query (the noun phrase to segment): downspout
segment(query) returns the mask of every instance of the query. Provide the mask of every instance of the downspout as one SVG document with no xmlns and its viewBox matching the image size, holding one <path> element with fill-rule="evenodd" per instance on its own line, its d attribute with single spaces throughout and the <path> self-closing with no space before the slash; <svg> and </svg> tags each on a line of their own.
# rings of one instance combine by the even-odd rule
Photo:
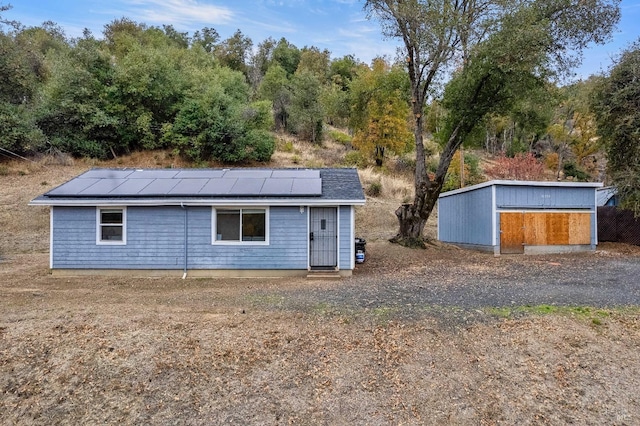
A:
<svg viewBox="0 0 640 426">
<path fill-rule="evenodd" d="M 188 209 L 181 201 L 181 207 L 184 211 L 184 266 L 182 280 L 186 279 L 187 275 L 188 248 Z"/>
</svg>

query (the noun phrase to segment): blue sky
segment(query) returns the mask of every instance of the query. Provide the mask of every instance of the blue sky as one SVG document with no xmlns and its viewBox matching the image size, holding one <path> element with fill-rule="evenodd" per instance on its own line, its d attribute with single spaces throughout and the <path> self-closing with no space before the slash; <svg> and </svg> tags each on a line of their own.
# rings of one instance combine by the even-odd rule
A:
<svg viewBox="0 0 640 426">
<path fill-rule="evenodd" d="M 62 26 L 68 36 L 80 36 L 84 28 L 90 29 L 96 36 L 101 37 L 104 25 L 122 16 L 151 25 L 171 24 L 180 31 L 193 32 L 204 27 L 214 27 L 224 40 L 238 29 L 251 38 L 254 46 L 270 36 L 277 40 L 283 37 L 298 47 L 313 46 L 329 50 L 334 58 L 353 53 L 360 60 L 368 63 L 377 56 L 395 57 L 396 41 L 383 40 L 378 22 L 367 20 L 363 8 L 364 0 L 260 0 L 252 1 L 234 0 L 47 0 L 0 0 L 0 4 L 11 4 L 14 8 L 3 15 L 8 19 L 16 20 L 27 26 L 40 25 L 43 21 L 51 20 Z M 608 68 L 613 57 L 640 36 L 640 0 L 623 0 L 621 4 L 622 19 L 612 41 L 603 46 L 595 46 L 585 52 L 583 64 L 576 72 L 576 78 L 585 78 Z"/>
</svg>

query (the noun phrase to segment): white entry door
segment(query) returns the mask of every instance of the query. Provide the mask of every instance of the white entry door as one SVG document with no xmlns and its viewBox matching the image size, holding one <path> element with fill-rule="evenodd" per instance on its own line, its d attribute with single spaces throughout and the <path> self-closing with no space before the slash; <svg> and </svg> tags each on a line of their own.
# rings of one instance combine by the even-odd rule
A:
<svg viewBox="0 0 640 426">
<path fill-rule="evenodd" d="M 309 236 L 310 244 L 310 266 L 313 268 L 333 268 L 337 266 L 337 209 L 334 207 L 315 207 L 310 209 L 310 232 Z"/>
</svg>

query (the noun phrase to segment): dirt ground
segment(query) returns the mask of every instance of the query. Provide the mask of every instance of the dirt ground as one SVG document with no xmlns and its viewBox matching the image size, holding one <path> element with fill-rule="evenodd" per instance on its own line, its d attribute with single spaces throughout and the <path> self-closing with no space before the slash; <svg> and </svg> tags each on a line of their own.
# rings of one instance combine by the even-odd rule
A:
<svg viewBox="0 0 640 426">
<path fill-rule="evenodd" d="M 418 308 L 386 299 L 395 289 L 387 283 L 410 283 L 419 275 L 426 287 L 432 279 L 439 287 L 464 276 L 472 285 L 479 270 L 487 280 L 497 276 L 488 270 L 500 263 L 506 273 L 498 278 L 516 281 L 537 268 L 543 277 L 553 277 L 557 264 L 583 264 L 598 258 L 598 265 L 636 265 L 640 260 L 639 247 L 605 244 L 594 256 L 512 257 L 506 261 L 441 245 L 424 250 L 409 250 L 385 243 L 394 203 L 375 200 L 357 215 L 366 226 L 357 231 L 368 240 L 367 260 L 351 279 L 332 281 L 242 279 L 112 278 L 103 277 L 61 278 L 48 274 L 48 210 L 25 206 L 30 199 L 86 169 L 85 163 L 66 167 L 12 166 L 0 178 L 0 420 L 5 424 L 237 424 L 365 425 L 412 424 L 600 424 L 631 425 L 640 423 L 640 310 L 636 307 L 518 305 L 465 308 L 421 302 Z M 376 299 L 372 305 L 334 302 L 304 295 L 342 294 L 357 299 L 356 286 L 370 286 L 362 294 Z M 560 279 L 558 288 L 571 284 Z M 406 310 L 420 315 L 403 316 Z"/>
</svg>

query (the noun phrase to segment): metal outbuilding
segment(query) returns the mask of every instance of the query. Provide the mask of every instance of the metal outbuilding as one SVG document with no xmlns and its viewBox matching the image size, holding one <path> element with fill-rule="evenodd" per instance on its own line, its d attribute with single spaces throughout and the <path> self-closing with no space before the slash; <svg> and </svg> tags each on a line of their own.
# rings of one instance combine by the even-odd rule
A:
<svg viewBox="0 0 640 426">
<path fill-rule="evenodd" d="M 601 183 L 515 181 L 496 180 L 440 194 L 438 204 L 438 237 L 440 241 L 501 254 L 523 253 L 528 254 L 595 250 L 597 243 L 597 205 L 596 188 L 603 187 Z"/>
</svg>

